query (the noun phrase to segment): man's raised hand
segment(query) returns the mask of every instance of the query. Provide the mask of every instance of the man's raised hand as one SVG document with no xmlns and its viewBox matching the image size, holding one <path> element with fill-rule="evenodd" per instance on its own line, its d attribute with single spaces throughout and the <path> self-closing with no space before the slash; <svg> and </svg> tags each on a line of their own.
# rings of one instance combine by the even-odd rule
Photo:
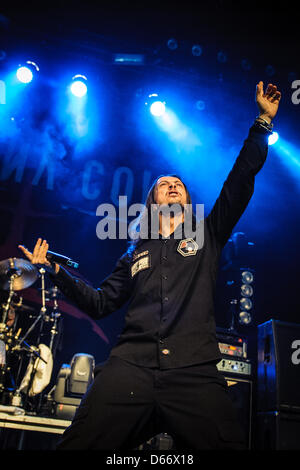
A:
<svg viewBox="0 0 300 470">
<path fill-rule="evenodd" d="M 24 254 L 32 264 L 37 265 L 40 267 L 43 267 L 48 271 L 53 273 L 54 269 L 52 265 L 46 257 L 49 246 L 46 240 L 39 238 L 37 241 L 32 253 L 26 248 L 22 245 L 17 246 Z M 55 266 L 55 272 L 58 272 L 59 267 L 56 263 Z"/>
<path fill-rule="evenodd" d="M 256 100 L 259 110 L 259 117 L 266 119 L 269 123 L 273 120 L 277 113 L 281 96 L 281 92 L 277 90 L 277 86 L 269 83 L 266 90 L 264 93 L 263 84 L 261 80 L 256 87 Z"/>
</svg>

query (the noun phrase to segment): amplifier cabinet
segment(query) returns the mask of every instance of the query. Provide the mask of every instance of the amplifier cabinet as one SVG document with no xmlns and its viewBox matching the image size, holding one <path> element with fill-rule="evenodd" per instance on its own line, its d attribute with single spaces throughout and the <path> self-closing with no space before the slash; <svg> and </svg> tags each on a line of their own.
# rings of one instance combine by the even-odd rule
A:
<svg viewBox="0 0 300 470">
<path fill-rule="evenodd" d="M 278 321 L 273 319 L 258 326 L 258 339 L 257 343 L 258 351 L 257 378 L 257 407 L 258 411 L 265 411 L 280 410 L 290 412 L 300 412 L 300 324 L 294 324 Z"/>
<path fill-rule="evenodd" d="M 252 381 L 232 375 L 233 376 L 224 375 L 228 385 L 228 391 L 237 412 L 237 416 L 245 435 L 247 445 L 248 449 L 251 449 L 252 441 Z"/>
<path fill-rule="evenodd" d="M 300 450 L 300 414 L 296 413 L 288 413 L 280 411 L 272 411 L 268 412 L 259 412 L 257 416 L 257 447 L 261 450 Z"/>
</svg>

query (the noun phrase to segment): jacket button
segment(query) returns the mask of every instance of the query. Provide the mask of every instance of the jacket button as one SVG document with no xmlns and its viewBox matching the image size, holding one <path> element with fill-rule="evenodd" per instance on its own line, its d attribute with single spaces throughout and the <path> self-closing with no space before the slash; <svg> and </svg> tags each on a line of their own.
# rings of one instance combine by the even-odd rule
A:
<svg viewBox="0 0 300 470">
<path fill-rule="evenodd" d="M 169 298 L 168 297 L 164 297 L 164 302 L 168 302 Z"/>
<path fill-rule="evenodd" d="M 171 354 L 170 353 L 170 350 L 168 349 L 163 349 L 162 352 L 162 354 L 167 355 Z"/>
</svg>

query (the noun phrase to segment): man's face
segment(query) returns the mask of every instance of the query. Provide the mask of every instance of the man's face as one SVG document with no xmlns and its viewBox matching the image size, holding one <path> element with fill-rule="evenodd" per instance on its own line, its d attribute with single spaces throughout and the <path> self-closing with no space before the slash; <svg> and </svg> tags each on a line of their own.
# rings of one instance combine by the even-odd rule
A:
<svg viewBox="0 0 300 470">
<path fill-rule="evenodd" d="M 187 194 L 184 186 L 182 182 L 178 178 L 170 176 L 160 177 L 156 184 L 155 195 L 155 202 L 158 204 L 180 204 L 182 205 L 187 204 Z"/>
</svg>

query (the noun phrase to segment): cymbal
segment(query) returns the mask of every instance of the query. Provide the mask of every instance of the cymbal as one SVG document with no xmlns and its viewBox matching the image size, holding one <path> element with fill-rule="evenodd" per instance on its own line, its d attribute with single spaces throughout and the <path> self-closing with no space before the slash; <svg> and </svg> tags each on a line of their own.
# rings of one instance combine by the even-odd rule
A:
<svg viewBox="0 0 300 470">
<path fill-rule="evenodd" d="M 9 282 L 11 275 L 13 275 L 12 284 L 12 290 L 21 290 L 26 288 L 30 286 L 37 280 L 38 276 L 38 271 L 36 267 L 28 261 L 24 259 L 12 258 L 0 261 L 0 289 L 9 290 L 10 286 Z"/>
</svg>

